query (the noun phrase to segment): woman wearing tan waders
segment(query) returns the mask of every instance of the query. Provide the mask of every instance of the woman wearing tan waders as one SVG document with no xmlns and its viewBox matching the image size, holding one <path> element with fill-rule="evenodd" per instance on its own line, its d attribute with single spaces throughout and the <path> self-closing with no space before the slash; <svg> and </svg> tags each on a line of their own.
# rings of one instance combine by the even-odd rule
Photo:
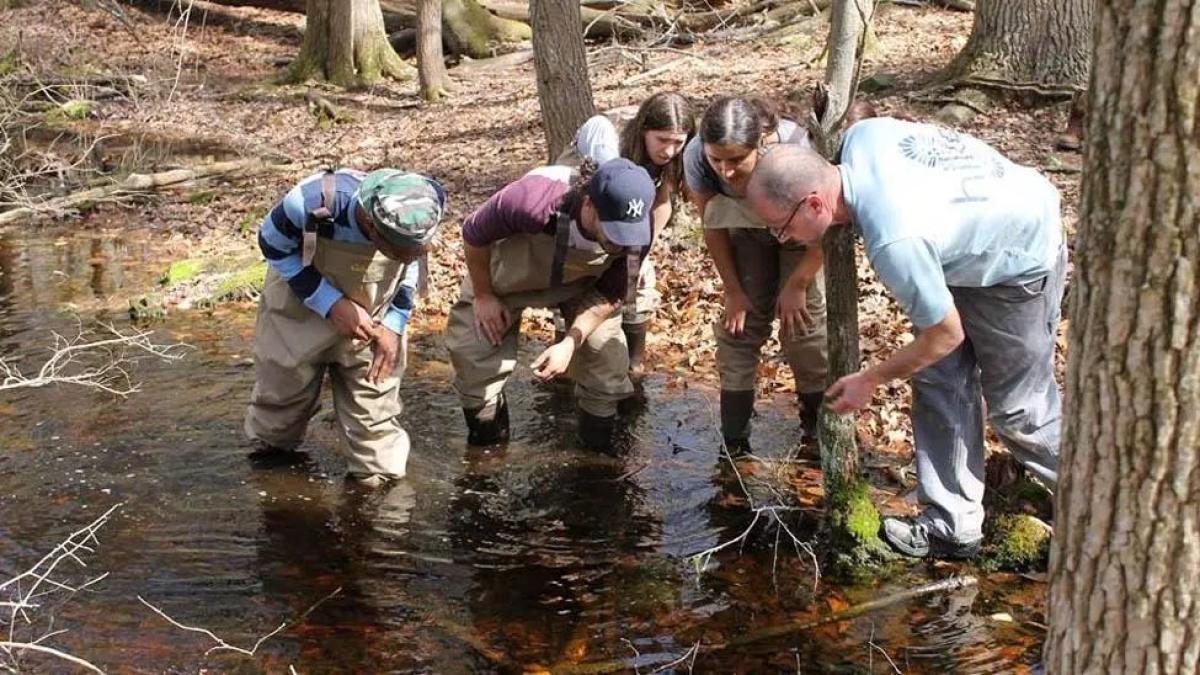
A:
<svg viewBox="0 0 1200 675">
<path fill-rule="evenodd" d="M 621 306 L 634 287 L 641 257 L 651 238 L 649 218 L 656 190 L 647 171 L 627 160 L 617 159 L 604 163 L 589 177 L 590 162 L 581 173 L 567 166 L 538 167 L 494 195 L 463 222 L 468 273 L 463 281 L 461 297 L 450 313 L 445 337 L 456 375 L 454 383 L 464 408 L 470 445 L 488 445 L 508 440 L 509 424 L 503 389 L 515 365 L 521 313 L 527 307 L 560 308 L 570 324 L 565 337 L 544 351 L 531 365 L 537 377 L 547 380 L 569 372 L 574 381 L 579 412 L 579 438 L 587 448 L 610 452 L 618 402 L 632 394 L 627 347 L 621 329 Z"/>
<path fill-rule="evenodd" d="M 820 270 L 823 260 L 820 247 L 779 243 L 761 220 L 747 208 L 744 198 L 746 186 L 760 155 L 774 143 L 807 143 L 807 136 L 792 120 L 784 119 L 769 101 L 725 96 L 713 102 L 703 114 L 698 135 L 685 148 L 683 160 L 687 184 L 704 224 L 704 238 L 725 290 L 725 317 L 713 326 L 718 342 L 717 359 L 721 382 L 720 407 L 722 433 L 727 448 L 734 455 L 749 452 L 750 423 L 755 402 L 755 378 L 762 347 L 771 334 L 773 319 L 779 317 L 781 347 L 793 372 L 801 406 L 802 435 L 805 440 L 815 439 L 817 414 L 821 405 L 827 370 L 824 286 Z"/>
<path fill-rule="evenodd" d="M 648 98 L 638 107 L 632 119 L 619 132 L 615 120 L 602 113 L 591 117 L 579 128 L 572 143 L 555 163 L 570 166 L 578 166 L 585 157 L 599 164 L 621 156 L 645 168 L 654 181 L 656 190 L 651 217 L 653 241 L 658 240 L 672 215 L 672 197 L 683 185 L 682 150 L 695 131 L 695 119 L 691 106 L 683 96 L 674 92 L 660 92 Z M 652 257 L 648 252 L 640 270 L 635 301 L 624 305 L 622 328 L 629 348 L 631 370 L 639 372 L 644 351 L 648 323 L 657 309 L 661 297 L 656 288 L 656 275 Z M 556 316 L 556 329 L 565 330 L 565 324 L 560 328 Z"/>
<path fill-rule="evenodd" d="M 244 424 L 245 433 L 264 453 L 293 451 L 302 440 L 308 421 L 318 408 L 322 379 L 328 370 L 332 384 L 335 411 L 349 446 L 348 476 L 375 485 L 404 476 L 410 441 L 397 420 L 402 409 L 398 390 L 406 359 L 406 326 L 412 310 L 424 256 L 437 231 L 445 205 L 445 194 L 439 183 L 423 175 L 387 169 L 364 174 L 346 170 L 319 173 L 298 184 L 272 210 L 259 231 L 259 243 L 269 268 L 257 318 L 255 345 L 256 383 Z"/>
</svg>

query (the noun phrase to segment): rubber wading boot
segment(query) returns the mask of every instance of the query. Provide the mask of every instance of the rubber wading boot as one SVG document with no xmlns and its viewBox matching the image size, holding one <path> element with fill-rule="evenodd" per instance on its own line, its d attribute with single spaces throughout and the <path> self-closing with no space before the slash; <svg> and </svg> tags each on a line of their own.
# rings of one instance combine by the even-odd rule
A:
<svg viewBox="0 0 1200 675">
<path fill-rule="evenodd" d="M 481 408 L 463 409 L 468 428 L 468 445 L 483 446 L 505 443 L 509 440 L 509 417 L 506 399 L 503 394 L 492 404 Z"/>
<path fill-rule="evenodd" d="M 720 393 L 720 406 L 721 428 L 726 448 L 732 457 L 747 454 L 751 452 L 749 441 L 750 429 L 750 421 L 754 411 L 755 392 L 753 390 L 741 391 L 726 390 L 722 389 Z"/>
<path fill-rule="evenodd" d="M 592 451 L 614 456 L 618 453 L 615 442 L 615 434 L 616 416 L 602 417 L 580 410 L 578 420 L 578 435 L 580 443 L 584 448 Z"/>
<path fill-rule="evenodd" d="M 624 323 L 622 327 L 627 343 L 629 358 L 629 368 L 631 372 L 640 372 L 643 360 L 645 346 L 647 333 L 647 322 L 639 323 Z"/>
<path fill-rule="evenodd" d="M 824 395 L 822 391 L 806 393 L 802 392 L 798 395 L 801 407 L 800 417 L 802 429 L 802 442 L 812 442 L 818 440 L 819 422 L 819 415 Z"/>
</svg>

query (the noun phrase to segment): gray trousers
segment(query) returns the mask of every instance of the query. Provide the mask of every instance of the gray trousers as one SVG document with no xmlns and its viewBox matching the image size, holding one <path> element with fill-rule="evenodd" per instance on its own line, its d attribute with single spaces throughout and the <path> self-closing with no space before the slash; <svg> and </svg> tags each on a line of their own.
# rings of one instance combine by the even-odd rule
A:
<svg viewBox="0 0 1200 675">
<path fill-rule="evenodd" d="M 954 352 L 913 376 L 913 423 L 920 502 L 929 505 L 924 514 L 939 537 L 961 543 L 975 541 L 982 536 L 985 450 L 982 404 L 986 402 L 988 422 L 1017 460 L 1052 489 L 1057 479 L 1061 430 L 1061 397 L 1054 375 L 1055 344 L 1065 277 L 1065 247 L 1049 276 L 1026 284 L 980 288 L 950 287 L 964 328 L 966 339 Z"/>
</svg>

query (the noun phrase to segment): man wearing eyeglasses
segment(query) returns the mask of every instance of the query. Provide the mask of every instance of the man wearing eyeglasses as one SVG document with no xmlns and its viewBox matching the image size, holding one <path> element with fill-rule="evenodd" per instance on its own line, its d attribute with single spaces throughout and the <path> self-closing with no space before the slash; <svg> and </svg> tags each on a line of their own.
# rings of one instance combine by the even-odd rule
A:
<svg viewBox="0 0 1200 675">
<path fill-rule="evenodd" d="M 831 410 L 844 415 L 867 406 L 878 386 L 897 379 L 912 377 L 912 411 L 920 501 L 927 507 L 916 519 L 885 518 L 883 535 L 896 549 L 912 557 L 971 557 L 979 550 L 984 516 L 984 401 L 992 427 L 1018 461 L 1052 489 L 1057 478 L 1062 403 L 1054 375 L 1055 341 L 1066 263 L 1057 189 L 1036 170 L 1015 164 L 979 139 L 943 128 L 886 118 L 861 121 L 846 132 L 838 166 L 807 149 L 781 147 L 761 160 L 746 190 L 750 207 L 771 226 L 781 241 L 816 242 L 833 225 L 850 225 L 861 234 L 869 261 L 914 324 L 916 339 L 886 359 L 836 381 L 825 394 Z"/>
</svg>

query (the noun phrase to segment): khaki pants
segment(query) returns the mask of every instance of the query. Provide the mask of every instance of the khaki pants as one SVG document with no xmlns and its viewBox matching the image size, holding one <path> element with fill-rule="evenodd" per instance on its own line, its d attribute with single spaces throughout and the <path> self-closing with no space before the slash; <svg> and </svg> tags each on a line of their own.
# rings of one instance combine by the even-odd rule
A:
<svg viewBox="0 0 1200 675">
<path fill-rule="evenodd" d="M 661 299 L 661 294 L 656 287 L 656 273 L 653 259 L 651 254 L 647 254 L 644 260 L 640 270 L 634 303 L 626 304 L 622 310 L 623 324 L 638 324 L 643 323 L 651 319 L 659 306 Z"/>
<path fill-rule="evenodd" d="M 464 281 L 461 299 L 451 310 L 446 330 L 446 342 L 455 371 L 454 385 L 464 409 L 480 408 L 495 403 L 515 367 L 521 316 L 525 308 L 561 308 L 568 321 L 593 297 L 592 279 L 547 290 L 512 293 L 500 298 L 510 310 L 510 321 L 498 346 L 494 346 L 477 334 L 474 327 L 473 294 L 468 277 Z M 629 364 L 628 350 L 621 326 L 621 313 L 617 312 L 605 320 L 575 352 L 568 374 L 574 380 L 577 402 L 584 411 L 599 417 L 610 417 L 616 414 L 617 403 L 631 395 L 634 389 L 628 374 Z"/>
<path fill-rule="evenodd" d="M 328 371 L 332 386 L 334 410 L 349 447 L 348 473 L 360 475 L 377 474 L 395 478 L 404 477 L 410 441 L 398 420 L 403 408 L 398 393 L 406 363 L 407 335 L 402 336 L 399 361 L 392 375 L 376 386 L 365 378 L 374 356 L 370 346 L 357 351 L 350 340 L 339 335 L 330 322 L 305 306 L 282 277 L 269 270 L 258 310 L 255 343 L 256 382 L 243 425 L 247 437 L 283 449 L 293 449 L 302 441 L 310 418 L 318 408 L 322 380 Z M 377 300 L 366 305 L 380 316 L 395 288 L 397 268 L 385 261 L 373 262 L 359 254 L 357 261 L 338 242 L 320 241 L 316 264 L 324 275 L 356 301 Z"/>
<path fill-rule="evenodd" d="M 756 375 L 763 345 L 771 335 L 778 295 L 806 251 L 804 246 L 781 244 L 740 201 L 719 195 L 709 201 L 705 214 L 705 226 L 729 228 L 738 277 L 754 308 L 747 316 L 743 333 L 737 337 L 726 330 L 720 320 L 713 325 L 718 343 L 717 360 L 722 389 L 734 391 L 754 390 Z M 806 292 L 806 307 L 816 325 L 809 333 L 788 338 L 780 334 L 781 349 L 793 372 L 797 391 L 801 393 L 822 392 L 827 385 L 827 333 L 823 275 L 818 273 Z"/>
</svg>

